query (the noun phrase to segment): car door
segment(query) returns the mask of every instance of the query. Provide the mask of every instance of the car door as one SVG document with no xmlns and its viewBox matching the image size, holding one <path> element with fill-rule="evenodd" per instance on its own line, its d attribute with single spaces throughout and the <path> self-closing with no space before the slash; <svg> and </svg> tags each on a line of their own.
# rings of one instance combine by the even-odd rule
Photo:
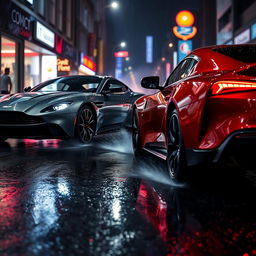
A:
<svg viewBox="0 0 256 256">
<path fill-rule="evenodd" d="M 129 112 L 131 108 L 131 92 L 127 86 L 120 82 L 114 79 L 111 79 L 106 82 L 101 91 L 103 101 L 103 105 L 100 109 L 99 124 L 99 129 L 107 130 L 109 129 L 121 127 L 125 121 Z"/>
<path fill-rule="evenodd" d="M 147 98 L 146 107 L 143 114 L 143 119 L 147 122 L 147 126 L 149 131 L 151 135 L 150 137 L 155 146 L 157 145 L 160 147 L 165 147 L 166 138 L 165 137 L 165 130 L 166 126 L 165 121 L 165 116 L 167 105 L 170 99 L 175 92 L 176 87 L 179 85 L 182 80 L 187 77 L 187 75 L 191 69 L 191 59 L 187 58 L 180 63 L 172 73 L 167 80 L 163 89 L 156 94 L 152 96 Z"/>
<path fill-rule="evenodd" d="M 166 102 L 165 107 L 163 108 L 161 114 L 159 111 L 159 118 L 161 117 L 160 116 L 165 118 L 162 121 L 162 131 L 165 131 L 166 127 L 167 127 L 166 122 L 166 115 L 165 113 L 167 112 L 168 102 L 173 101 L 170 98 L 177 94 L 177 91 L 181 89 L 182 92 L 184 92 L 186 88 L 182 87 L 185 83 L 186 79 L 191 73 L 191 72 L 195 66 L 198 62 L 199 61 L 191 57 L 188 57 L 181 62 L 169 77 L 166 82 L 166 83 L 164 87 L 166 88 L 162 90 L 162 94 L 165 102 Z M 165 142 L 167 140 L 166 139 L 164 135 L 163 136 Z M 166 134 L 165 132 L 162 134 Z"/>
</svg>

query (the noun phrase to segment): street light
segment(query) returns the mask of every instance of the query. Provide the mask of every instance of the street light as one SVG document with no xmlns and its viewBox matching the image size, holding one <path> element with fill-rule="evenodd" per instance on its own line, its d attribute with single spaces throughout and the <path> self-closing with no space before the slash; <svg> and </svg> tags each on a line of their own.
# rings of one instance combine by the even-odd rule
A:
<svg viewBox="0 0 256 256">
<path fill-rule="evenodd" d="M 115 1 L 113 1 L 110 5 L 111 8 L 114 9 L 118 9 L 119 7 L 119 2 Z"/>
<path fill-rule="evenodd" d="M 172 48 L 173 47 L 173 43 L 170 42 L 168 45 L 169 48 Z"/>
<path fill-rule="evenodd" d="M 125 48 L 126 46 L 126 42 L 122 41 L 120 44 L 121 49 L 122 48 Z"/>
</svg>

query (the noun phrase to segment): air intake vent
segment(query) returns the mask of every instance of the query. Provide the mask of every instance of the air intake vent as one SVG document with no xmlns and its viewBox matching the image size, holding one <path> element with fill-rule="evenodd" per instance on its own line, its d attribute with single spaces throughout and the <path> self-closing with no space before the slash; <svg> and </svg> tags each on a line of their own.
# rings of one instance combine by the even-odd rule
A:
<svg viewBox="0 0 256 256">
<path fill-rule="evenodd" d="M 1 124 L 4 125 L 27 125 L 45 123 L 45 121 L 40 117 L 35 116 L 31 116 L 21 112 L 11 111 L 0 111 L 0 126 Z"/>
</svg>

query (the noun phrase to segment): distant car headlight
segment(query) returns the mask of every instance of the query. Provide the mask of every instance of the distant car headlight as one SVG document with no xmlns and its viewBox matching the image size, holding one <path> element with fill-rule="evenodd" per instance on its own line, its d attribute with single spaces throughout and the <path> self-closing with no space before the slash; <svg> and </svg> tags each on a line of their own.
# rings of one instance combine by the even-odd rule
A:
<svg viewBox="0 0 256 256">
<path fill-rule="evenodd" d="M 73 102 L 62 102 L 64 103 L 59 103 L 48 107 L 42 110 L 41 112 L 51 112 L 63 110 L 69 107 Z"/>
</svg>

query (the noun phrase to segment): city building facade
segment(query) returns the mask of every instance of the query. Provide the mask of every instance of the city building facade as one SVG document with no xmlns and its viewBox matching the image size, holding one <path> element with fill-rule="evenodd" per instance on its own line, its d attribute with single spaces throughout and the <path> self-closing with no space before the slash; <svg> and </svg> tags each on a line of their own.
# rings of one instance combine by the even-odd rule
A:
<svg viewBox="0 0 256 256">
<path fill-rule="evenodd" d="M 217 44 L 237 44 L 252 43 L 256 43 L 256 0 L 217 0 L 217 21 L 216 25 L 217 29 Z"/>
<path fill-rule="evenodd" d="M 0 46 L 1 54 L 0 58 L 1 74 L 7 66 L 11 71 L 10 75 L 14 85 L 12 92 L 20 92 L 27 86 L 34 86 L 41 82 L 58 76 L 72 74 L 88 74 L 103 73 L 102 61 L 104 41 L 104 15 L 100 12 L 104 12 L 104 0 L 0 0 Z"/>
</svg>

